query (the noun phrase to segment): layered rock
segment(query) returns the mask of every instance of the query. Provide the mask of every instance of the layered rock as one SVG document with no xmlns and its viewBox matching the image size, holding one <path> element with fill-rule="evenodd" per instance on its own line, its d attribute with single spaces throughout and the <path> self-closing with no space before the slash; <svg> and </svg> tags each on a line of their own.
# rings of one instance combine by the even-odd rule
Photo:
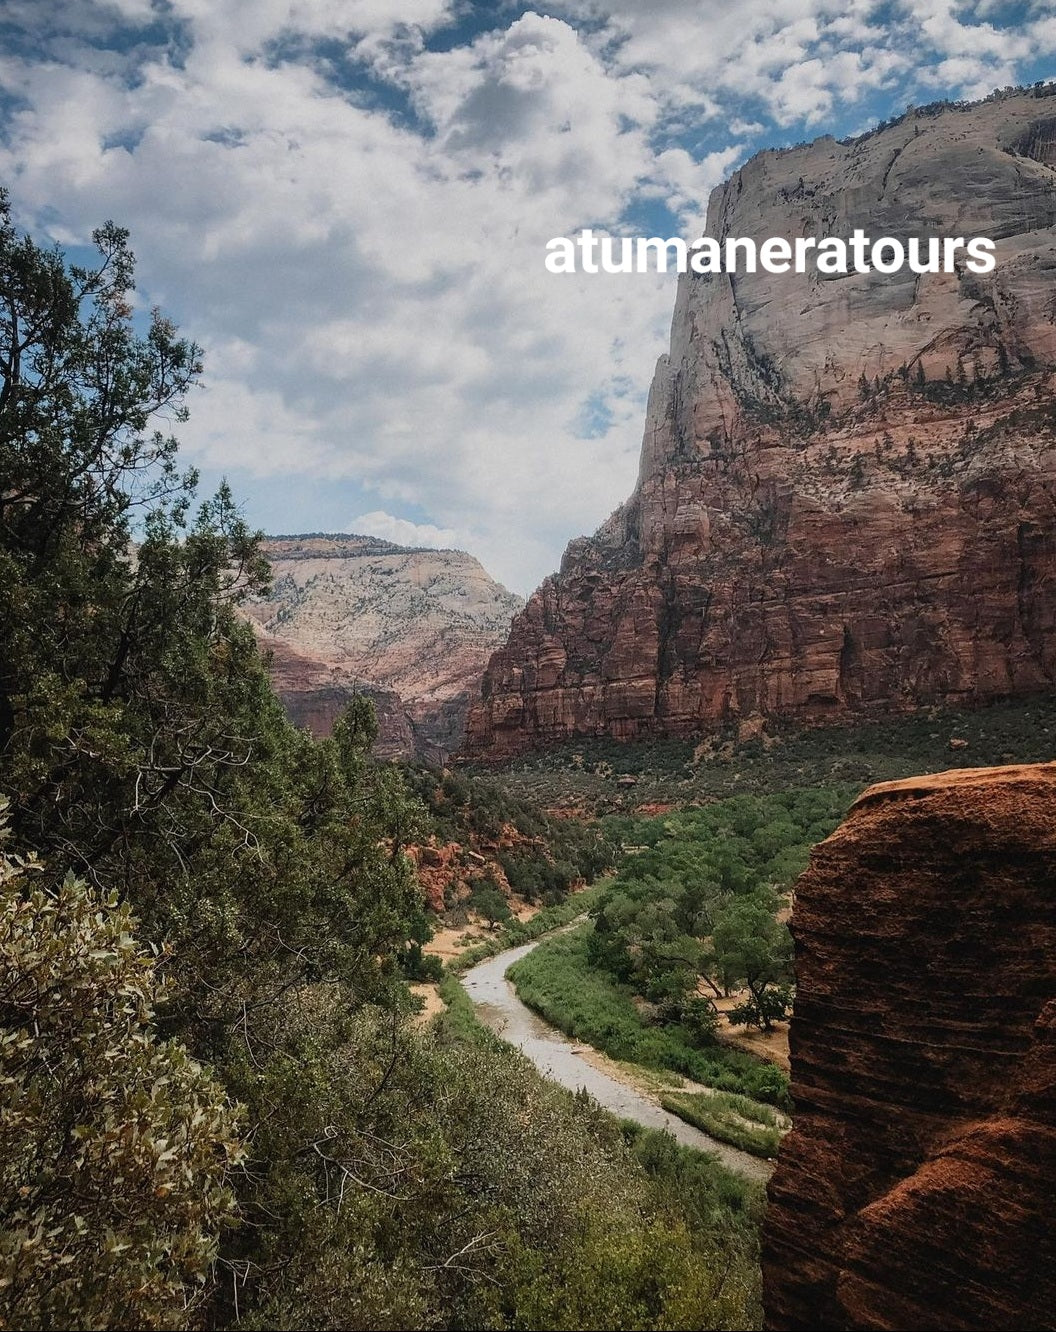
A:
<svg viewBox="0 0 1056 1332">
<path fill-rule="evenodd" d="M 1046 88 L 976 104 L 922 109 L 852 142 L 828 139 L 755 157 L 711 196 L 706 233 L 717 238 L 828 235 L 991 237 L 998 247 L 995 273 L 913 274 L 729 274 L 680 277 L 669 354 L 660 358 L 650 395 L 638 483 L 630 500 L 591 538 L 570 543 L 559 571 L 534 594 L 484 676 L 481 701 L 469 718 L 467 753 L 492 759 L 578 736 L 684 734 L 773 716 L 809 722 L 938 703 L 969 704 L 1051 687 L 1056 666 L 1056 413 L 1053 406 L 1056 327 L 1056 104 Z"/>
<path fill-rule="evenodd" d="M 960 771 L 873 787 L 858 800 L 842 827 L 814 851 L 809 869 L 797 884 L 794 910 L 797 992 L 791 1035 L 794 1128 L 783 1144 L 772 1182 L 762 1245 L 766 1318 L 770 1329 L 1035 1329 L 1056 1327 L 1056 846 L 1056 764 Z"/>
<path fill-rule="evenodd" d="M 478 561 L 463 552 L 411 549 L 362 535 L 316 535 L 268 538 L 263 545 L 273 569 L 273 594 L 245 607 L 264 647 L 272 653 L 272 679 L 293 720 L 325 736 L 354 692 L 370 694 L 378 710 L 380 733 L 378 752 L 385 756 L 442 756 L 461 743 L 467 709 L 488 656 L 503 639 L 522 601 L 489 577 Z"/>
<path fill-rule="evenodd" d="M 285 640 L 257 632 L 258 641 L 267 658 L 272 685 L 292 722 L 320 737 L 329 736 L 336 722 L 356 695 L 365 695 L 373 703 L 378 723 L 378 737 L 373 750 L 376 757 L 387 760 L 419 755 L 425 749 L 402 699 L 393 691 L 375 687 L 361 681 L 356 675 L 340 666 L 297 652 Z"/>
</svg>

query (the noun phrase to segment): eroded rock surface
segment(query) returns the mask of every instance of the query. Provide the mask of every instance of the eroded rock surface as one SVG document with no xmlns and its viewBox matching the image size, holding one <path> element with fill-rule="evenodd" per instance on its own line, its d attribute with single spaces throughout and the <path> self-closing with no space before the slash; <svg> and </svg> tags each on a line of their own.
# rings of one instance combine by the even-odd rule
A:
<svg viewBox="0 0 1056 1332">
<path fill-rule="evenodd" d="M 353 535 L 270 537 L 263 544 L 274 573 L 273 595 L 245 607 L 264 647 L 273 653 L 273 684 L 295 722 L 325 736 L 355 691 L 373 697 L 379 716 L 379 753 L 384 757 L 419 755 L 440 758 L 461 743 L 467 709 L 488 656 L 503 639 L 522 601 L 490 578 L 478 561 L 463 552 L 410 549 L 373 538 Z"/>
<path fill-rule="evenodd" d="M 393 691 L 380 688 L 360 679 L 355 672 L 331 661 L 296 651 L 286 640 L 257 631 L 258 644 L 268 657 L 271 682 L 290 719 L 296 726 L 308 728 L 315 736 L 324 737 L 330 734 L 335 723 L 357 694 L 366 696 L 373 704 L 378 724 L 378 737 L 372 752 L 383 761 L 422 754 L 424 746 L 404 701 Z"/>
<path fill-rule="evenodd" d="M 1056 764 L 959 771 L 873 787 L 858 800 L 845 823 L 813 852 L 810 868 L 797 884 L 793 921 L 798 989 L 791 1033 L 794 1128 L 783 1144 L 770 1189 L 763 1254 L 767 1326 L 772 1329 L 1042 1329 L 1056 1323 Z"/>
<path fill-rule="evenodd" d="M 710 197 L 707 231 L 712 236 L 890 235 L 991 237 L 998 247 L 995 273 L 900 274 L 683 276 L 679 281 L 669 354 L 660 359 L 650 395 L 638 483 L 632 497 L 593 537 L 571 542 L 559 570 L 533 595 L 488 669 L 468 727 L 467 753 L 493 759 L 575 737 L 689 734 L 728 722 L 751 726 L 774 715 L 806 723 L 938 703 L 962 705 L 1049 688 L 1056 672 L 1056 283 L 1056 98 L 1027 92 L 972 106 L 921 110 L 852 143 L 828 139 L 755 157 Z"/>
</svg>

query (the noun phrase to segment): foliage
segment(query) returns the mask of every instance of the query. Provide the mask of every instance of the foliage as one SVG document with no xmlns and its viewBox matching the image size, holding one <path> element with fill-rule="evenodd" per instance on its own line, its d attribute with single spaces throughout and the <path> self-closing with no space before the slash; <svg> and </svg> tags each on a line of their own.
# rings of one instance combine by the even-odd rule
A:
<svg viewBox="0 0 1056 1332">
<path fill-rule="evenodd" d="M 716 1165 L 714 1156 L 679 1145 L 670 1134 L 624 1121 L 622 1127 L 624 1137 L 632 1146 L 636 1156 L 648 1174 L 659 1181 L 673 1194 L 677 1194 L 695 1225 L 709 1229 L 754 1230 L 762 1219 L 765 1203 L 764 1191 L 761 1186 Z"/>
<path fill-rule="evenodd" d="M 512 914 L 506 899 L 494 878 L 490 875 L 486 874 L 474 879 L 468 904 L 482 916 L 492 926 L 508 921 Z"/>
<path fill-rule="evenodd" d="M 759 992 L 751 992 L 746 1000 L 729 1010 L 728 1017 L 731 1023 L 755 1027 L 763 1031 L 771 1031 L 774 1023 L 786 1020 L 792 1011 L 793 995 L 791 987 L 765 984 Z"/>
<path fill-rule="evenodd" d="M 773 1021 L 784 1017 L 789 1004 L 788 983 L 791 979 L 792 945 L 788 927 L 776 919 L 777 897 L 764 889 L 729 902 L 716 921 L 712 935 L 712 951 L 715 969 L 727 989 L 742 982 L 748 987 L 749 1001 L 730 1013 L 730 1021 L 746 1021 L 767 1031 L 772 1029 Z"/>
<path fill-rule="evenodd" d="M 865 718 L 826 726 L 802 727 L 770 720 L 766 737 L 739 741 L 735 727 L 716 727 L 699 746 L 691 740 L 649 738 L 625 742 L 591 737 L 522 757 L 504 769 L 501 779 L 513 797 L 614 817 L 621 823 L 602 822 L 609 836 L 622 826 L 627 844 L 639 843 L 632 830 L 652 817 L 637 809 L 672 803 L 685 807 L 740 795 L 765 795 L 790 788 L 840 789 L 846 804 L 867 784 L 953 768 L 1052 760 L 1056 754 L 1056 696 L 1044 693 L 972 709 L 930 708 L 894 717 Z M 950 737 L 964 738 L 967 748 L 950 750 Z M 634 786 L 620 785 L 626 774 L 637 777 Z M 981 448 L 982 430 L 973 438 Z"/>
<path fill-rule="evenodd" d="M 706 1093 L 666 1092 L 660 1097 L 663 1108 L 713 1137 L 758 1156 L 769 1158 L 775 1156 L 783 1134 L 783 1126 L 773 1110 L 744 1096 L 720 1092 Z"/>
<path fill-rule="evenodd" d="M 96 235 L 102 256 L 96 271 L 65 269 L 61 257 L 17 236 L 4 209 L 0 223 L 0 717 L 0 785 L 8 791 L 19 843 L 44 855 L 39 890 L 62 898 L 62 865 L 71 863 L 108 903 L 115 893 L 134 910 L 143 936 L 165 949 L 168 992 L 158 1025 L 211 1063 L 231 1095 L 242 1101 L 255 1142 L 263 1123 L 285 1123 L 290 1153 L 307 1150 L 301 1124 L 284 1119 L 272 1099 L 289 1046 L 276 1036 L 284 996 L 310 985 L 335 984 L 349 1010 L 374 1000 L 395 1009 L 404 1002 L 398 966 L 406 945 L 422 934 L 423 912 L 416 880 L 400 849 L 417 833 L 420 810 L 395 770 L 371 764 L 368 752 L 377 730 L 370 704 L 357 698 L 326 743 L 318 744 L 288 724 L 271 690 L 251 632 L 235 613 L 241 597 L 265 584 L 267 569 L 226 488 L 190 517 L 194 478 L 175 473 L 175 440 L 149 429 L 159 410 L 182 416 L 180 398 L 198 374 L 199 352 L 156 315 L 145 338 L 136 335 L 131 316 L 132 260 L 125 233 L 109 225 Z M 281 1226 L 267 1207 L 270 1169 L 259 1165 L 236 1179 L 244 1222 L 237 1239 L 225 1239 L 222 1261 L 274 1262 Z"/>
<path fill-rule="evenodd" d="M 409 982 L 438 982 L 443 976 L 443 961 L 434 955 L 424 953 L 421 942 L 414 940 L 410 940 L 400 960 L 401 969 L 404 976 Z"/>
<path fill-rule="evenodd" d="M 575 893 L 555 905 L 543 908 L 527 920 L 509 919 L 494 937 L 463 952 L 446 964 L 450 972 L 459 973 L 511 947 L 530 942 L 571 923 L 581 916 L 585 916 L 594 908 L 604 892 L 607 880 Z"/>
<path fill-rule="evenodd" d="M 678 1023 L 694 1044 L 705 1048 L 713 1043 L 719 1026 L 719 1015 L 714 1003 L 710 998 L 697 994 L 688 994 L 680 997 L 674 1005 L 660 1009 L 658 1015 L 662 1021 Z"/>
<path fill-rule="evenodd" d="M 614 1122 L 590 1104 L 546 1082 L 519 1056 L 493 1039 L 453 1034 L 446 1020 L 418 1034 L 374 1008 L 344 1017 L 331 1009 L 337 996 L 315 990 L 292 997 L 278 1038 L 290 1042 L 288 1060 L 274 1069 L 276 1117 L 263 1126 L 252 1147 L 269 1174 L 265 1206 L 282 1220 L 274 1259 L 246 1268 L 232 1252 L 224 1314 L 230 1320 L 237 1295 L 243 1326 L 396 1328 L 429 1326 L 630 1328 L 755 1325 L 756 1282 L 754 1226 L 744 1216 L 744 1199 L 727 1194 L 711 1166 L 708 1217 L 694 1215 L 643 1172 Z M 308 1149 L 293 1151 L 287 1122 L 296 1122 Z M 303 1042 L 309 1032 L 316 1048 L 306 1060 Z M 342 1036 L 323 1046 L 320 1031 Z"/>
<path fill-rule="evenodd" d="M 422 765 L 409 765 L 404 769 L 408 787 L 425 805 L 429 829 L 440 842 L 455 842 L 468 849 L 487 850 L 501 867 L 512 890 L 528 901 L 554 905 L 564 898 L 577 882 L 589 882 L 614 864 L 615 850 L 596 821 L 556 818 L 546 813 L 536 800 L 513 797 L 502 784 L 490 778 L 449 771 L 440 772 Z M 468 881 L 474 876 L 467 862 L 465 876 Z"/>
<path fill-rule="evenodd" d="M 193 514 L 194 476 L 178 476 L 170 427 L 200 369 L 199 351 L 158 314 L 140 336 L 131 317 L 133 262 L 123 230 L 103 227 L 97 269 L 80 271 L 16 233 L 4 207 L 0 218 L 0 788 L 8 791 L 19 844 L 44 857 L 33 888 L 8 882 L 9 948 L 37 948 L 33 965 L 9 955 L 3 1109 L 9 1213 L 1 1258 L 17 1280 L 5 1296 L 21 1325 L 274 1327 L 749 1326 L 758 1318 L 754 1234 L 729 1186 L 711 1183 L 707 1229 L 682 1184 L 659 1187 L 608 1117 L 549 1085 L 513 1054 L 447 1026 L 416 1034 L 402 974 L 423 965 L 424 905 L 404 851 L 447 807 L 495 835 L 510 811 L 493 795 L 460 797 L 457 777 L 440 779 L 444 810 L 423 811 L 412 776 L 370 760 L 376 725 L 370 705 L 357 698 L 328 741 L 316 743 L 284 719 L 238 603 L 266 583 L 267 570 L 226 486 Z M 600 830 L 526 824 L 554 875 L 540 891 L 558 893 L 612 860 Z M 247 1158 L 232 1179 L 238 1222 L 214 1237 L 234 1206 L 220 1185 L 236 1152 L 228 1103 L 242 1104 Z M 153 974 L 132 941 L 131 916 L 164 959 L 168 992 L 152 1018 Z M 17 988 L 21 975 L 53 980 L 64 1003 Z M 704 1176 L 678 1159 L 678 1180 Z M 194 1060 L 209 1059 L 215 1084 Z"/>
<path fill-rule="evenodd" d="M 194 478 L 176 476 L 174 439 L 148 430 L 159 409 L 181 416 L 180 400 L 200 369 L 199 351 L 156 315 L 145 338 L 136 335 L 131 316 L 132 259 L 124 231 L 109 225 L 96 234 L 102 257 L 96 270 L 64 269 L 60 256 L 19 238 L 4 213 L 0 233 L 0 466 L 0 782 L 12 795 L 13 824 L 20 843 L 43 854 L 56 875 L 64 864 L 131 902 L 146 936 L 170 948 L 171 1030 L 194 1029 L 194 1044 L 207 1058 L 220 1058 L 245 1010 L 298 979 L 342 974 L 364 996 L 389 984 L 393 952 L 410 930 L 418 893 L 398 850 L 413 830 L 413 810 L 395 773 L 371 768 L 366 758 L 375 726 L 370 706 L 358 699 L 326 745 L 317 745 L 288 725 L 271 691 L 250 630 L 235 614 L 238 601 L 266 581 L 267 569 L 226 488 L 189 518 Z"/>
<path fill-rule="evenodd" d="M 791 940 L 786 926 L 776 919 L 780 904 L 776 890 L 787 888 L 806 864 L 810 846 L 834 829 L 843 811 L 843 791 L 792 791 L 769 797 L 739 796 L 706 807 L 648 820 L 608 819 L 605 824 L 614 839 L 643 848 L 626 858 L 597 907 L 595 930 L 589 941 L 590 962 L 659 1007 L 659 1016 L 702 1044 L 717 1030 L 717 1014 L 700 992 L 702 985 L 717 994 L 743 984 L 749 988 L 752 1007 L 741 1014 L 767 1030 L 787 1002 L 787 986 L 791 979 Z"/>
<path fill-rule="evenodd" d="M 575 1039 L 588 1042 L 614 1058 L 653 1068 L 670 1069 L 704 1084 L 782 1106 L 788 1102 L 788 1083 L 783 1071 L 750 1055 L 718 1045 L 699 1047 L 694 1037 L 677 1024 L 661 1024 L 644 1011 L 631 988 L 591 962 L 590 925 L 546 940 L 507 972 L 521 999 L 554 1025 Z"/>
<path fill-rule="evenodd" d="M 219 1086 L 176 1040 L 159 1041 L 154 1034 L 153 1011 L 160 992 L 153 959 L 136 943 L 131 912 L 111 893 L 100 895 L 70 874 L 55 888 L 24 882 L 29 869 L 5 856 L 0 865 L 0 1185 L 8 1202 L 0 1232 L 0 1322 L 9 1327 L 183 1327 L 201 1298 L 221 1226 L 236 1216 L 228 1175 L 241 1156 L 234 1114 Z"/>
</svg>

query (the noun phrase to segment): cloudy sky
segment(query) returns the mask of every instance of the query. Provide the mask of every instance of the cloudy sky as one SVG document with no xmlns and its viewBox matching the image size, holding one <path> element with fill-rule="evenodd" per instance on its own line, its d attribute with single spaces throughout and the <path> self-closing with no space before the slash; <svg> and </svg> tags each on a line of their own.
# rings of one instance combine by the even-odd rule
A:
<svg viewBox="0 0 1056 1332">
<path fill-rule="evenodd" d="M 181 438 L 208 485 L 228 475 L 253 523 L 271 532 L 360 530 L 411 544 L 463 546 L 522 594 L 554 567 L 568 538 L 594 529 L 634 486 L 647 382 L 667 337 L 675 280 L 657 275 L 553 276 L 542 267 L 545 241 L 591 225 L 624 234 L 699 235 L 709 189 L 758 148 L 860 130 L 914 102 L 973 95 L 1056 73 L 1056 3 L 846 0 L 566 0 L 541 6 L 439 0 L 0 0 L 0 180 L 8 185 L 21 224 L 74 248 L 108 217 L 132 229 L 143 307 L 158 303 L 206 348 L 206 375 Z"/>
</svg>

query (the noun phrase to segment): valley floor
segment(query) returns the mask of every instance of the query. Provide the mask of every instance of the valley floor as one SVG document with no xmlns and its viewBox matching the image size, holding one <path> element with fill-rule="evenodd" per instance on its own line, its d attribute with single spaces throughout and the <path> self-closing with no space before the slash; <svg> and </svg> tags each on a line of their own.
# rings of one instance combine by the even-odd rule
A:
<svg viewBox="0 0 1056 1332">
<path fill-rule="evenodd" d="M 482 1024 L 521 1051 L 545 1076 L 573 1091 L 585 1090 L 605 1109 L 650 1128 L 667 1130 L 679 1143 L 715 1154 L 724 1166 L 747 1178 L 765 1182 L 772 1170 L 770 1163 L 721 1142 L 661 1107 L 663 1080 L 645 1068 L 635 1072 L 586 1045 L 572 1043 L 532 1011 L 519 999 L 505 973 L 535 948 L 541 940 L 511 948 L 470 968 L 460 979 Z M 707 1090 L 695 1084 L 686 1090 L 703 1093 Z"/>
</svg>

